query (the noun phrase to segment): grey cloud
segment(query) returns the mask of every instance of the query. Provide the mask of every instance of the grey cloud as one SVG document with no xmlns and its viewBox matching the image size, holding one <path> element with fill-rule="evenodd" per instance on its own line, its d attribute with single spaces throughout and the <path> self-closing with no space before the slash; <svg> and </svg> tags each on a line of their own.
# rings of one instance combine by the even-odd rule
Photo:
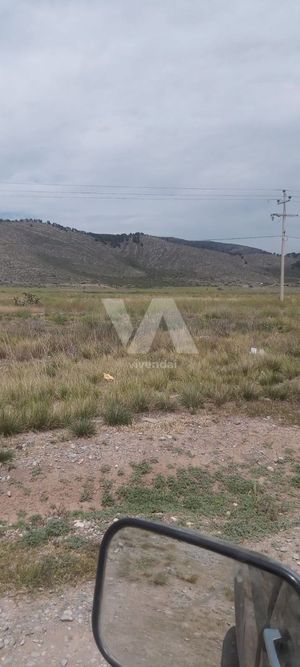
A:
<svg viewBox="0 0 300 667">
<path fill-rule="evenodd" d="M 0 12 L 1 157 L 0 181 L 19 182 L 194 186 L 232 188 L 289 187 L 298 188 L 299 159 L 300 63 L 297 53 L 300 5 L 294 0 L 245 3 L 235 0 L 200 3 L 196 0 L 152 0 L 142 3 L 137 0 L 92 0 L 86 1 L 72 0 L 2 0 Z M 1 193 L 1 209 L 58 221 L 94 231 L 136 231 L 196 238 L 266 235 L 275 233 L 269 215 L 274 206 L 273 202 L 231 200 L 205 201 L 129 201 L 121 200 L 23 198 Z M 263 247 L 278 250 L 278 239 L 257 241 Z M 296 219 L 290 225 L 291 235 L 300 237 L 299 225 Z M 290 240 L 290 249 L 300 249 L 300 241 Z"/>
</svg>

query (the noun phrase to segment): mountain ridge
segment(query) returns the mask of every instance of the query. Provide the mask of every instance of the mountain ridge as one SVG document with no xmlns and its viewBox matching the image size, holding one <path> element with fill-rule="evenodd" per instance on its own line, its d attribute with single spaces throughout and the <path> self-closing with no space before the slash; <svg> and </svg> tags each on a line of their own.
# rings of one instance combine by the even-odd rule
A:
<svg viewBox="0 0 300 667">
<path fill-rule="evenodd" d="M 83 231 L 48 221 L 27 218 L 18 220 L 0 219 L 0 284 L 11 284 L 22 285 L 92 283 L 114 286 L 137 286 L 224 284 L 273 284 L 279 281 L 280 256 L 260 249 L 236 244 L 210 241 L 193 241 L 171 237 L 159 237 L 139 232 L 127 234 L 101 234 Z M 292 253 L 286 256 L 287 280 L 295 284 L 300 284 L 300 254 Z"/>
</svg>

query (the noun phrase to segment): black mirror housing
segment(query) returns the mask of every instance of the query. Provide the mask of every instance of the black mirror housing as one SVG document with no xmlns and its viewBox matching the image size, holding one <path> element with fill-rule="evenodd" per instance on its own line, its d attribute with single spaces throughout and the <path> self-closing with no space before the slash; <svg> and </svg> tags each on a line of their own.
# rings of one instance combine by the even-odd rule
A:
<svg viewBox="0 0 300 667">
<path fill-rule="evenodd" d="M 255 588 L 258 596 L 267 579 L 272 585 L 278 598 L 283 583 L 287 584 L 294 595 L 293 610 L 297 606 L 295 613 L 299 618 L 299 624 L 296 631 L 299 636 L 299 650 L 298 659 L 300 654 L 300 576 L 288 568 L 264 556 L 237 546 L 193 532 L 142 519 L 124 518 L 113 523 L 108 529 L 104 535 L 100 549 L 94 595 L 92 615 L 92 625 L 95 641 L 101 653 L 112 667 L 127 667 L 127 665 L 140 664 L 130 661 L 119 660 L 121 656 L 113 655 L 102 632 L 105 612 L 105 605 L 103 601 L 107 567 L 111 553 L 117 554 L 113 557 L 120 560 L 126 547 L 126 542 L 120 538 L 133 528 L 138 538 L 137 542 L 130 544 L 130 558 L 135 559 L 140 547 L 145 548 L 142 542 L 145 536 L 162 541 L 163 545 L 167 544 L 171 556 L 178 543 L 186 561 L 188 545 L 193 549 L 193 555 L 197 562 L 198 570 L 201 559 L 201 550 L 216 556 L 222 556 L 235 563 L 237 568 L 248 565 L 249 572 L 256 572 L 255 581 L 249 584 Z M 260 605 L 259 613 L 262 617 L 258 640 L 259 650 L 264 650 L 269 658 L 277 655 L 277 640 L 279 649 L 281 636 L 278 628 L 269 631 L 264 625 L 267 610 Z M 234 594 L 240 605 L 239 586 L 239 578 L 235 576 L 234 585 Z M 190 578 L 182 573 L 176 583 L 193 581 L 194 573 Z M 147 589 L 147 595 L 144 599 L 148 600 L 151 593 L 156 594 L 154 587 Z M 153 548 L 159 553 L 159 542 L 151 545 L 153 557 Z M 153 636 L 148 636 L 149 643 L 157 641 L 153 630 Z M 141 583 L 145 588 L 145 583 L 149 586 L 149 578 Z M 135 583 L 129 585 L 135 585 L 135 593 L 137 597 L 137 577 Z M 127 583 L 132 577 L 132 573 L 128 572 Z M 155 583 L 162 585 L 166 582 L 157 580 Z M 146 656 L 145 665 L 152 664 L 151 660 L 147 661 Z M 166 569 L 171 572 L 173 566 L 170 559 L 171 567 Z M 141 563 L 144 568 L 144 554 Z M 130 624 L 125 632 L 130 632 Z M 278 625 L 281 617 L 277 615 Z M 114 633 L 118 632 L 117 624 Z M 235 599 L 235 607 L 237 612 L 237 604 Z M 145 577 L 150 574 L 147 570 Z M 139 566 L 137 560 L 134 565 Z M 272 589 L 271 595 L 275 596 Z M 239 651 L 244 649 L 239 646 Z M 191 664 L 189 658 L 187 664 Z M 197 548 L 199 548 L 199 559 Z M 298 651 L 298 642 L 296 649 Z"/>
</svg>

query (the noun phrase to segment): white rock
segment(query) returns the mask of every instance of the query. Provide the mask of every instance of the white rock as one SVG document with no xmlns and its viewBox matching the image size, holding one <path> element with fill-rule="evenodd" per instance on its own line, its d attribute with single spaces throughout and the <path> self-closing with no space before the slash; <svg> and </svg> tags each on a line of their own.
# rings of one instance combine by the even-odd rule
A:
<svg viewBox="0 0 300 667">
<path fill-rule="evenodd" d="M 60 618 L 61 621 L 64 622 L 72 622 L 74 619 L 72 612 L 70 609 L 65 609 Z"/>
</svg>

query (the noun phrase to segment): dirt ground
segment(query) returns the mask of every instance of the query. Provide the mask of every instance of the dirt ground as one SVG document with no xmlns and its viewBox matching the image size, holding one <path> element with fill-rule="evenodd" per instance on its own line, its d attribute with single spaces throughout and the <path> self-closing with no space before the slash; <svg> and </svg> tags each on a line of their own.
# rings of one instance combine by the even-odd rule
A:
<svg viewBox="0 0 300 667">
<path fill-rule="evenodd" d="M 132 465 L 147 459 L 155 460 L 154 473 L 169 471 L 170 464 L 176 468 L 191 465 L 213 468 L 221 465 L 261 463 L 273 472 L 288 452 L 295 460 L 299 460 L 300 427 L 276 424 L 271 418 L 252 419 L 236 415 L 162 415 L 140 416 L 132 427 L 110 428 L 99 423 L 96 436 L 88 439 L 73 439 L 65 432 L 20 435 L 6 440 L 5 444 L 14 452 L 13 466 L 10 470 L 3 464 L 0 469 L 0 489 L 1 519 L 11 523 L 15 522 L 23 510 L 29 516 L 37 513 L 47 517 L 57 509 L 72 510 L 99 507 L 99 482 L 109 473 L 110 479 L 119 480 L 118 472 L 122 470 L 122 484 L 132 473 Z M 0 599 L 0 664 L 24 667 L 39 667 L 43 665 L 66 667 L 83 667 L 106 664 L 99 655 L 93 641 L 90 624 L 93 582 L 62 590 L 35 594 L 9 594 Z M 300 528 L 295 527 L 248 545 L 300 570 Z M 95 480 L 90 497 L 87 501 L 81 501 L 83 485 L 87 479 Z M 203 663 L 199 655 L 199 665 Z"/>
<path fill-rule="evenodd" d="M 272 467 L 288 451 L 297 458 L 299 454 L 300 430 L 298 426 L 277 425 L 271 418 L 255 419 L 237 416 L 187 415 L 160 415 L 140 417 L 132 426 L 119 428 L 99 425 L 96 437 L 73 439 L 65 432 L 20 435 L 6 440 L 6 445 L 14 452 L 13 467 L 7 473 L 7 467 L 0 467 L 0 518 L 10 523 L 17 520 L 20 510 L 26 511 L 28 516 L 34 514 L 49 515 L 57 509 L 74 510 L 80 507 L 85 510 L 99 506 L 99 485 L 109 472 L 109 478 L 115 481 L 120 480 L 119 473 L 122 472 L 122 484 L 133 473 L 131 465 L 149 459 L 157 460 L 153 468 L 154 474 L 167 472 L 170 465 L 179 468 L 190 464 L 209 468 L 232 464 L 260 463 Z M 86 502 L 80 500 L 84 483 L 87 478 L 93 482 L 90 497 Z"/>
</svg>

